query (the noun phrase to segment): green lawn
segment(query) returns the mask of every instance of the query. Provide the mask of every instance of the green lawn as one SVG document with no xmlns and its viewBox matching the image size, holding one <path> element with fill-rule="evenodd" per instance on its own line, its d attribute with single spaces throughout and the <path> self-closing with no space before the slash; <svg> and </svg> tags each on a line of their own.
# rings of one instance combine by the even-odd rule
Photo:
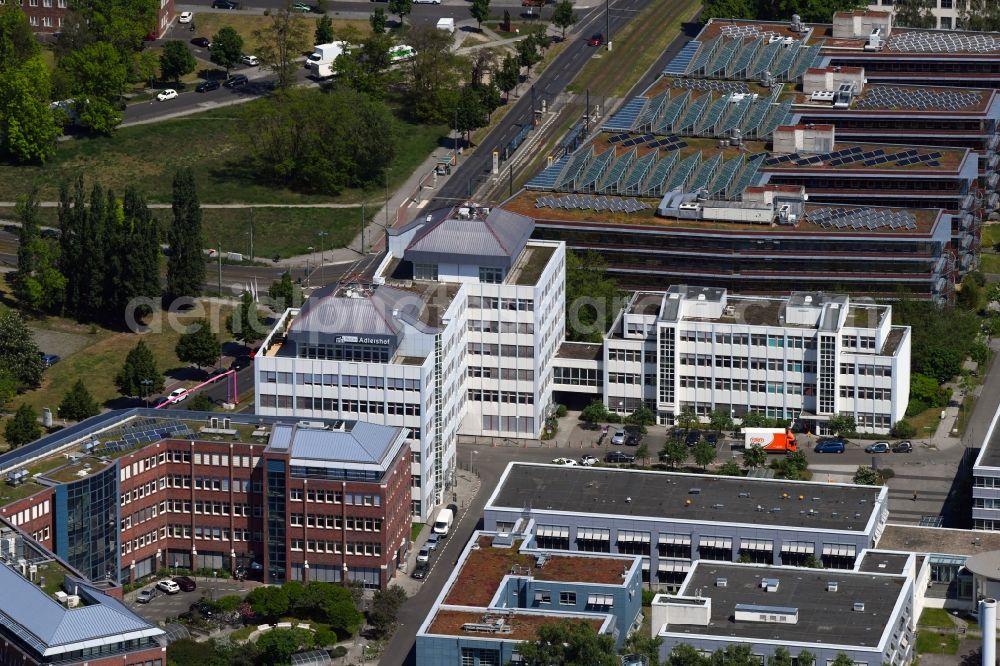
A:
<svg viewBox="0 0 1000 666">
<path fill-rule="evenodd" d="M 956 655 L 959 647 L 959 638 L 955 635 L 943 635 L 927 631 L 918 631 L 916 642 L 916 650 L 918 654 L 933 654 Z"/>
<path fill-rule="evenodd" d="M 1000 274 L 1000 255 L 983 252 L 981 255 L 981 271 L 985 273 Z M 984 240 L 983 246 L 986 245 Z"/>
<path fill-rule="evenodd" d="M 906 417 L 906 420 L 916 428 L 917 438 L 926 438 L 933 435 L 940 421 L 941 408 L 935 407 L 919 413 L 911 417 Z"/>
<path fill-rule="evenodd" d="M 256 630 L 256 626 L 246 626 L 231 633 L 229 637 L 232 642 L 244 642 L 248 640 L 250 635 Z"/>
<path fill-rule="evenodd" d="M 415 542 L 423 528 L 425 524 L 419 523 L 412 523 L 411 528 L 411 542 Z"/>
<path fill-rule="evenodd" d="M 935 608 L 925 608 L 920 616 L 918 624 L 922 626 L 945 628 L 950 628 L 955 626 L 954 621 L 950 615 L 945 609 Z"/>
<path fill-rule="evenodd" d="M 1000 242 L 1000 224 L 988 224 L 983 226 L 981 235 L 982 245 L 983 248 L 991 248 L 999 242 Z"/>
<path fill-rule="evenodd" d="M 43 167 L 0 164 L 0 201 L 13 201 L 33 186 L 39 186 L 41 200 L 57 200 L 60 182 L 82 174 L 118 191 L 131 184 L 138 186 L 151 202 L 169 203 L 172 177 L 177 168 L 188 166 L 194 169 L 202 203 L 359 203 L 364 200 L 382 198 L 383 186 L 368 194 L 360 190 L 348 190 L 336 197 L 302 193 L 259 181 L 245 159 L 248 138 L 242 132 L 244 115 L 258 113 L 263 102 L 255 102 L 215 109 L 163 122 L 120 129 L 112 137 L 79 139 L 60 143 L 56 157 Z M 417 125 L 400 121 L 396 137 L 397 156 L 390 171 L 390 189 L 400 185 L 438 145 L 439 138 L 448 134 L 444 125 Z"/>
</svg>

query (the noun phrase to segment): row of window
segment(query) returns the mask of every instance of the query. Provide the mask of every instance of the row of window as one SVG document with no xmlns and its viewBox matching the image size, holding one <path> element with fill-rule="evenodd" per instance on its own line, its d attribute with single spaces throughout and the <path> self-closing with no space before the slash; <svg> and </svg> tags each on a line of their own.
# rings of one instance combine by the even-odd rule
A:
<svg viewBox="0 0 1000 666">
<path fill-rule="evenodd" d="M 535 428 L 533 417 L 523 417 L 490 415 L 484 414 L 482 417 L 482 427 L 484 431 L 499 431 L 525 433 L 533 436 L 538 433 Z"/>
<path fill-rule="evenodd" d="M 390 349 L 385 346 L 377 345 L 304 343 L 297 346 L 297 358 L 359 362 L 388 363 L 390 355 Z"/>
<path fill-rule="evenodd" d="M 846 398 L 872 399 L 877 400 L 890 400 L 892 396 L 892 389 L 884 388 L 861 387 L 843 386 L 839 388 L 840 397 Z"/>
<path fill-rule="evenodd" d="M 373 376 L 342 375 L 322 373 L 301 373 L 264 371 L 260 373 L 262 383 L 269 383 L 309 385 L 338 386 L 348 388 L 364 388 L 415 391 L 420 391 L 420 380 L 408 378 Z"/>
<path fill-rule="evenodd" d="M 874 336 L 865 336 L 843 335 L 842 334 L 841 341 L 842 346 L 846 348 L 868 350 L 874 350 L 876 347 L 876 340 Z"/>
<path fill-rule="evenodd" d="M 637 362 L 641 360 L 641 350 L 633 349 L 608 349 L 608 361 L 624 361 Z"/>
<path fill-rule="evenodd" d="M 534 394 L 525 392 L 502 391 L 478 389 L 468 389 L 467 394 L 468 400 L 482 402 L 498 402 L 514 404 L 521 404 L 530 405 L 534 404 Z"/>
<path fill-rule="evenodd" d="M 321 529 L 343 529 L 355 531 L 381 532 L 382 520 L 375 518 L 353 517 L 346 517 L 331 515 L 324 515 L 293 513 L 289 517 L 289 525 L 293 527 L 303 527 Z"/>
<path fill-rule="evenodd" d="M 50 510 L 50 503 L 48 499 L 42 502 L 32 506 L 10 516 L 10 521 L 14 526 L 18 526 L 27 522 L 49 514 Z"/>
<path fill-rule="evenodd" d="M 892 377 L 892 370 L 891 366 L 884 366 L 858 365 L 856 368 L 851 365 L 840 365 L 840 375 L 874 376 L 887 377 Z"/>
<path fill-rule="evenodd" d="M 816 373 L 817 368 L 816 361 L 791 360 L 721 355 L 682 353 L 678 356 L 680 365 L 742 369 Z"/>
<path fill-rule="evenodd" d="M 602 383 L 597 370 L 584 368 L 564 367 L 555 366 L 553 369 L 553 379 L 556 383 L 580 386 L 601 386 Z"/>
<path fill-rule="evenodd" d="M 466 323 L 468 332 L 491 333 L 534 334 L 534 325 L 530 322 L 515 322 L 484 320 L 470 320 Z"/>
<path fill-rule="evenodd" d="M 297 409 L 334 411 L 413 416 L 421 416 L 421 405 L 414 403 L 403 403 L 368 400 L 338 400 L 334 398 L 323 398 L 308 396 L 298 396 L 293 402 L 293 396 L 288 395 L 260 393 L 259 399 L 261 407 L 292 409 L 294 403 Z"/>
<path fill-rule="evenodd" d="M 533 381 L 534 377 L 534 371 L 530 369 L 498 368 L 494 367 L 472 366 L 468 366 L 467 371 L 467 376 L 471 378 L 481 378 L 526 381 Z"/>
<path fill-rule="evenodd" d="M 534 358 L 534 347 L 525 345 L 503 345 L 474 342 L 468 342 L 467 347 L 467 353 L 489 356 L 496 356 L 500 355 L 508 357 L 525 358 Z"/>
<path fill-rule="evenodd" d="M 715 342 L 721 344 L 750 345 L 755 346 L 777 348 L 808 349 L 815 349 L 815 340 L 811 338 L 805 338 L 801 336 L 789 335 L 734 333 L 703 331 L 695 331 L 681 330 L 678 334 L 680 341 L 685 342 Z"/>
<path fill-rule="evenodd" d="M 730 390 L 740 392 L 747 392 L 798 395 L 813 393 L 812 387 L 805 387 L 801 384 L 796 383 L 767 382 L 760 380 L 730 379 L 713 379 L 706 377 L 693 377 L 683 376 L 678 379 L 680 388 L 693 388 L 723 390 Z"/>
<path fill-rule="evenodd" d="M 468 299 L 468 308 L 474 308 L 500 310 L 523 311 L 530 312 L 534 310 L 534 300 L 529 298 L 520 299 L 489 297 L 470 296 Z"/>
<path fill-rule="evenodd" d="M 292 539 L 290 550 L 295 551 L 341 554 L 361 556 L 380 557 L 382 553 L 382 543 L 360 542 L 345 542 L 335 541 Z"/>
<path fill-rule="evenodd" d="M 47 541 L 50 537 L 50 526 L 46 526 L 41 529 L 30 534 L 35 541 L 40 542 Z"/>
</svg>

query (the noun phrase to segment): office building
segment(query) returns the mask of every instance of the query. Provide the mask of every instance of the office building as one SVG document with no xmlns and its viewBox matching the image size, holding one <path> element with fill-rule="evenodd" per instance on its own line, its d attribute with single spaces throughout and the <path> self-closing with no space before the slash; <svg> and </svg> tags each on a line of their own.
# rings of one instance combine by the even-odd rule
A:
<svg viewBox="0 0 1000 666">
<path fill-rule="evenodd" d="M 927 11 L 933 19 L 933 25 L 929 26 L 930 29 L 952 30 L 959 27 L 959 22 L 963 17 L 958 8 L 967 6 L 966 0 L 932 0 L 927 6 Z M 894 21 L 896 16 L 896 8 L 893 0 L 874 0 L 868 4 L 868 9 L 872 12 L 883 11 L 892 13 Z"/>
<path fill-rule="evenodd" d="M 165 666 L 166 654 L 159 641 L 165 632 L 131 611 L 121 600 L 122 588 L 104 581 L 95 584 L 0 517 L 0 658 L 3 666 L 37 666 L 48 664 L 91 666 Z"/>
<path fill-rule="evenodd" d="M 538 437 L 551 410 L 551 361 L 564 337 L 565 279 L 563 243 L 529 240 L 534 225 L 529 217 L 470 205 L 435 212 L 403 228 L 388 230 L 388 251 L 373 273 L 314 291 L 302 308 L 286 311 L 265 341 L 254 363 L 258 414 L 279 417 L 355 419 L 408 428 L 413 459 L 412 514 L 415 520 L 427 520 L 434 506 L 445 501 L 454 474 L 456 437 L 459 433 L 503 437 Z"/>
<path fill-rule="evenodd" d="M 650 588 L 677 591 L 696 561 L 734 562 L 741 560 L 764 564 L 800 566 L 819 563 L 826 569 L 853 569 L 861 552 L 875 545 L 888 517 L 888 488 L 736 477 L 708 476 L 610 468 L 568 467 L 510 462 L 484 508 L 483 529 L 513 534 L 524 530 L 530 520 L 537 547 L 557 551 L 634 555 L 642 557 L 643 579 Z"/>
<path fill-rule="evenodd" d="M 886 433 L 904 416 L 909 396 L 910 328 L 892 325 L 892 307 L 855 301 L 844 295 L 797 292 L 786 298 L 730 296 L 724 289 L 676 285 L 664 292 L 635 292 L 618 315 L 601 345 L 565 342 L 554 361 L 554 389 L 559 400 L 570 393 L 602 399 L 611 411 L 628 414 L 644 403 L 653 411 L 659 424 L 673 424 L 680 413 L 689 408 L 702 418 L 719 409 L 737 419 L 752 411 L 774 418 L 790 419 L 805 431 L 825 433 L 827 419 L 838 414 L 852 415 L 860 431 Z"/>
<path fill-rule="evenodd" d="M 621 648 L 626 637 L 642 623 L 642 601 L 639 558 L 632 556 L 612 556 L 583 553 L 552 552 L 535 546 L 528 523 L 524 533 L 475 532 L 465 547 L 444 587 L 416 634 L 416 656 L 418 664 L 472 664 L 476 666 L 499 665 L 518 661 L 518 643 L 535 638 L 540 627 L 565 622 L 585 622 L 598 633 L 612 636 L 617 648 Z"/>
<path fill-rule="evenodd" d="M 297 422 L 249 415 L 222 416 L 138 409 L 110 412 L 0 456 L 0 470 L 8 480 L 0 495 L 0 515 L 59 555 L 92 581 L 132 582 L 166 569 L 241 571 L 269 584 L 291 580 L 356 581 L 370 588 L 385 588 L 409 549 L 410 526 L 409 499 L 411 456 L 405 429 L 360 422 Z"/>
<path fill-rule="evenodd" d="M 991 531 L 1000 531 L 1000 428 L 997 423 L 1000 419 L 1000 408 L 998 408 L 991 421 L 986 433 L 981 435 L 981 445 L 973 466 L 972 511 L 972 522 L 975 529 Z"/>
<path fill-rule="evenodd" d="M 778 647 L 786 648 L 794 659 L 805 650 L 813 655 L 817 664 L 828 664 L 844 653 L 858 664 L 889 664 L 896 666 L 912 662 L 916 619 L 913 602 L 913 576 L 879 571 L 826 571 L 798 568 L 701 561 L 695 563 L 677 595 L 657 594 L 651 608 L 653 635 L 663 638 L 662 656 L 666 656 L 674 645 L 687 643 L 706 655 L 732 644 L 745 644 L 765 663 Z"/>
<path fill-rule="evenodd" d="M 34 32 L 51 34 L 60 32 L 64 24 L 64 20 L 71 8 L 72 0 L 19 0 L 18 6 L 25 13 Z M 175 18 L 175 0 L 159 0 L 155 23 L 148 26 L 147 41 L 162 38 Z"/>
</svg>

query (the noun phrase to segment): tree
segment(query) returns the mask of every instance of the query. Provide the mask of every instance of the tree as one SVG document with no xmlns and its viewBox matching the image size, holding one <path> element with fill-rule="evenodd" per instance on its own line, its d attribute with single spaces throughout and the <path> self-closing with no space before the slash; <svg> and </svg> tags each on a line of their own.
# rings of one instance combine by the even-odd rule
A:
<svg viewBox="0 0 1000 666">
<path fill-rule="evenodd" d="M 660 452 L 660 459 L 670 467 L 675 468 L 684 463 L 688 459 L 690 452 L 687 446 L 683 441 L 675 439 L 668 439 L 664 444 Z"/>
<path fill-rule="evenodd" d="M 792 658 L 789 652 L 786 648 L 779 646 L 768 660 L 768 666 L 792 666 Z"/>
<path fill-rule="evenodd" d="M 317 22 L 314 34 L 314 43 L 318 45 L 333 42 L 335 38 L 333 23 L 332 19 L 328 16 L 324 15 Z"/>
<path fill-rule="evenodd" d="M 577 18 L 574 12 L 573 4 L 572 0 L 558 0 L 553 8 L 552 23 L 557 27 L 561 29 L 561 37 L 565 39 L 566 29 L 576 23 Z"/>
<path fill-rule="evenodd" d="M 707 470 L 708 465 L 712 464 L 716 460 L 717 454 L 716 448 L 702 438 L 693 448 L 692 453 L 694 460 L 697 464 L 702 466 L 703 470 Z"/>
<path fill-rule="evenodd" d="M 768 427 L 770 421 L 762 412 L 754 411 L 749 411 L 741 418 L 741 428 L 755 428 Z"/>
<path fill-rule="evenodd" d="M 467 84 L 461 88 L 452 124 L 452 128 L 462 135 L 469 135 L 473 131 L 486 124 L 486 113 L 476 89 L 471 85 Z"/>
<path fill-rule="evenodd" d="M 976 278 L 974 273 L 970 273 L 963 278 L 956 299 L 956 306 L 961 309 L 976 312 L 982 308 L 986 299 L 986 293 L 982 286 Z"/>
<path fill-rule="evenodd" d="M 515 47 L 520 66 L 525 67 L 527 78 L 530 78 L 531 68 L 540 61 L 542 57 L 538 48 L 538 42 L 533 34 L 529 34 L 527 37 L 517 42 Z"/>
<path fill-rule="evenodd" d="M 163 80 L 173 80 L 179 83 L 181 77 L 194 71 L 197 66 L 197 62 L 185 43 L 178 40 L 170 40 L 164 44 L 160 57 L 160 72 Z M 213 43 L 213 61 L 215 47 Z"/>
<path fill-rule="evenodd" d="M 856 423 L 854 417 L 848 414 L 835 414 L 829 418 L 827 425 L 830 431 L 836 435 L 841 436 L 846 436 L 855 432 L 856 428 Z"/>
<path fill-rule="evenodd" d="M 188 403 L 187 409 L 190 411 L 205 412 L 213 411 L 215 405 L 212 399 L 205 392 L 198 392 Z"/>
<path fill-rule="evenodd" d="M 246 600 L 256 614 L 262 617 L 272 619 L 280 617 L 289 611 L 289 601 L 287 593 L 282 587 L 267 586 L 253 589 L 247 596 Z"/>
<path fill-rule="evenodd" d="M 940 384 L 936 378 L 919 373 L 912 373 L 910 379 L 910 401 L 918 405 L 915 411 L 920 411 L 932 407 L 938 407 L 946 405 L 949 398 L 948 391 Z"/>
<path fill-rule="evenodd" d="M 642 461 L 644 465 L 648 462 L 648 459 L 650 455 L 649 449 L 647 444 L 644 442 L 640 443 L 635 452 L 635 456 L 637 459 Z"/>
<path fill-rule="evenodd" d="M 155 51 L 147 49 L 137 54 L 133 62 L 133 75 L 137 80 L 146 82 L 150 87 L 156 81 L 159 70 L 159 58 Z"/>
<path fill-rule="evenodd" d="M 449 33 L 429 25 L 414 27 L 408 34 L 409 43 L 417 52 L 416 56 L 408 61 L 406 68 L 406 82 L 407 104 L 415 119 L 425 122 L 447 122 L 453 118 L 461 88 L 455 82 L 464 79 L 461 63 L 451 50 L 453 40 Z"/>
<path fill-rule="evenodd" d="M 134 348 L 127 354 L 123 367 L 115 377 L 115 384 L 121 394 L 125 396 L 138 397 L 147 397 L 152 394 L 164 390 L 164 378 L 157 368 L 156 363 L 151 351 L 141 339 Z"/>
<path fill-rule="evenodd" d="M 121 54 L 111 43 L 99 41 L 91 43 L 60 58 L 59 67 L 70 83 L 69 94 L 76 100 L 75 109 L 81 124 L 97 134 L 110 135 L 121 121 L 123 116 L 118 104 L 128 80 L 128 68 Z"/>
<path fill-rule="evenodd" d="M 82 380 L 78 380 L 65 395 L 58 408 L 58 415 L 62 418 L 77 421 L 81 421 L 98 414 L 100 410 Z"/>
<path fill-rule="evenodd" d="M 710 666 L 757 666 L 761 663 L 752 653 L 752 647 L 747 644 L 730 644 L 723 648 L 717 649 L 709 659 Z"/>
<path fill-rule="evenodd" d="M 719 467 L 716 471 L 717 474 L 724 476 L 743 476 L 743 473 L 738 464 L 733 460 L 728 460 Z"/>
<path fill-rule="evenodd" d="M 550 666 L 554 664 L 563 664 L 567 666 L 618 666 L 619 660 L 615 653 L 614 639 L 608 635 L 598 635 L 591 625 L 581 621 L 568 621 L 560 623 L 544 625 L 538 629 L 536 640 L 521 642 L 518 647 L 524 666 Z"/>
<path fill-rule="evenodd" d="M 19 221 L 18 269 L 12 280 L 16 297 L 24 304 L 38 311 L 55 312 L 60 309 L 65 297 L 66 279 L 57 269 L 58 255 L 58 248 L 40 236 L 37 192 L 37 188 L 32 188 L 27 195 L 19 197 L 16 208 L 16 214 Z"/>
<path fill-rule="evenodd" d="M 389 12 L 399 17 L 400 26 L 402 26 L 406 16 L 410 14 L 412 10 L 412 0 L 389 0 L 388 6 Z"/>
<path fill-rule="evenodd" d="M 517 58 L 510 54 L 505 55 L 498 71 L 494 73 L 493 81 L 504 94 L 509 102 L 510 91 L 514 90 L 519 81 L 520 73 L 520 69 Z"/>
<path fill-rule="evenodd" d="M 580 416 L 580 420 L 589 423 L 597 423 L 607 420 L 608 414 L 607 409 L 602 400 L 595 399 L 582 410 Z"/>
<path fill-rule="evenodd" d="M 665 664 L 669 666 L 707 666 L 708 660 L 695 648 L 688 644 L 682 643 L 674 646 L 669 653 Z"/>
<path fill-rule="evenodd" d="M 0 369 L 0 412 L 5 411 L 17 394 L 21 385 L 8 369 Z"/>
<path fill-rule="evenodd" d="M 908 439 L 916 436 L 917 432 L 915 427 L 908 420 L 902 419 L 904 420 L 897 421 L 892 428 L 891 435 L 896 438 L 903 439 Z"/>
<path fill-rule="evenodd" d="M 816 660 L 815 655 L 807 650 L 801 650 L 797 658 L 798 666 L 815 666 Z"/>
<path fill-rule="evenodd" d="M 228 76 L 232 67 L 239 63 L 243 54 L 244 41 L 241 35 L 233 28 L 229 26 L 223 26 L 212 38 L 211 61 L 225 69 Z M 330 21 L 328 17 L 322 17 L 320 21 Z"/>
<path fill-rule="evenodd" d="M 293 283 L 290 272 L 285 271 L 279 280 L 272 283 L 268 290 L 268 295 L 272 301 L 271 308 L 277 312 L 283 312 L 286 308 L 297 307 L 302 304 L 302 300 L 301 290 Z"/>
<path fill-rule="evenodd" d="M 969 0 L 965 14 L 959 17 L 958 27 L 965 30 L 982 31 L 995 31 L 1000 30 L 1000 5 L 990 0 Z"/>
<path fill-rule="evenodd" d="M 471 16 L 477 21 L 477 28 L 481 33 L 482 29 L 481 26 L 483 21 L 488 20 L 490 13 L 490 0 L 472 0 L 471 4 L 469 8 Z"/>
<path fill-rule="evenodd" d="M 625 423 L 637 427 L 642 434 L 647 434 L 647 426 L 655 424 L 655 414 L 650 410 L 648 406 L 642 403 L 630 414 L 625 417 Z"/>
<path fill-rule="evenodd" d="M 205 265 L 202 236 L 202 215 L 193 174 L 190 168 L 184 168 L 175 175 L 173 183 L 173 221 L 168 230 L 167 242 L 170 248 L 170 253 L 167 265 L 166 302 L 170 303 L 176 299 L 183 297 L 195 298 L 201 294 L 205 278 Z"/>
<path fill-rule="evenodd" d="M 936 19 L 931 10 L 937 6 L 936 0 L 900 0 L 894 6 L 894 15 L 893 20 L 894 24 L 903 27 L 926 29 L 932 29 L 936 27 Z"/>
<path fill-rule="evenodd" d="M 853 659 L 844 653 L 838 653 L 836 657 L 833 661 L 831 666 L 854 666 L 855 662 Z"/>
<path fill-rule="evenodd" d="M 338 87 L 328 92 L 315 89 L 298 89 L 285 91 L 278 99 L 263 100 L 262 111 L 245 124 L 245 145 L 261 176 L 273 182 L 307 191 L 336 194 L 348 187 L 362 187 L 370 183 L 383 183 L 385 171 L 396 153 L 392 139 L 396 123 L 384 102 L 346 88 Z"/>
<path fill-rule="evenodd" d="M 747 469 L 763 467 L 766 463 L 767 459 L 767 453 L 759 446 L 752 446 L 745 450 L 743 458 L 743 466 Z"/>
<path fill-rule="evenodd" d="M 709 421 L 711 429 L 716 432 L 720 433 L 728 430 L 732 430 L 734 425 L 731 417 L 727 410 L 717 409 L 709 413 Z"/>
<path fill-rule="evenodd" d="M 857 485 L 884 485 L 885 481 L 880 471 L 868 466 L 863 465 L 858 467 L 853 477 L 853 483 Z"/>
<path fill-rule="evenodd" d="M 42 433 L 42 429 L 38 421 L 38 415 L 30 405 L 24 403 L 19 406 L 14 415 L 5 426 L 5 437 L 11 448 L 17 448 L 38 439 Z"/>
<path fill-rule="evenodd" d="M 386 32 L 387 24 L 387 16 L 385 10 L 381 8 L 376 8 L 374 12 L 370 15 L 369 20 L 373 33 L 377 35 L 383 34 Z M 317 36 L 318 34 L 318 27 L 317 29 Z"/>
<path fill-rule="evenodd" d="M 780 462 L 784 477 L 791 480 L 801 480 L 805 473 L 808 468 L 808 459 L 803 451 L 799 450 L 785 456 Z"/>
<path fill-rule="evenodd" d="M 337 57 L 336 66 L 340 80 L 353 90 L 364 94 L 374 100 L 381 100 L 390 86 L 391 81 L 399 77 L 399 73 L 390 69 L 392 65 L 391 52 L 394 46 L 392 37 L 384 33 L 374 33 L 362 41 L 361 46 Z"/>
<path fill-rule="evenodd" d="M 115 234 L 116 242 L 108 244 L 106 267 L 119 266 L 120 273 L 110 281 L 110 290 L 104 299 L 108 306 L 104 320 L 110 325 L 121 325 L 123 315 L 131 307 L 137 317 L 145 316 L 152 308 L 148 305 L 137 305 L 136 299 L 143 299 L 144 303 L 152 303 L 161 296 L 160 259 L 162 252 L 159 240 L 159 228 L 144 198 L 135 188 L 130 186 L 126 190 L 121 209 L 121 220 L 118 225 L 119 233 Z"/>
<path fill-rule="evenodd" d="M 699 419 L 693 408 L 688 406 L 681 409 L 681 411 L 677 414 L 676 419 L 678 426 L 684 429 L 690 429 L 699 424 Z"/>
<path fill-rule="evenodd" d="M 397 585 L 392 585 L 385 591 L 379 590 L 375 592 L 372 601 L 372 606 L 369 616 L 369 622 L 380 636 L 384 636 L 390 633 L 397 620 L 399 608 L 408 599 L 405 591 Z"/>
<path fill-rule="evenodd" d="M 621 304 L 622 298 L 615 282 L 607 276 L 607 265 L 601 256 L 592 251 L 582 254 L 566 251 L 566 340 L 581 342 L 601 342 Z"/>
<path fill-rule="evenodd" d="M 660 666 L 660 652 L 663 642 L 662 637 L 645 635 L 640 630 L 629 635 L 625 643 L 625 648 L 627 652 L 644 657 L 646 666 Z"/>
<path fill-rule="evenodd" d="M 44 366 L 32 334 L 21 315 L 15 310 L 0 310 L 0 369 L 10 373 L 18 384 L 18 389 L 33 388 L 39 385 Z"/>
<path fill-rule="evenodd" d="M 227 319 L 226 324 L 227 330 L 232 333 L 234 338 L 245 345 L 249 345 L 264 338 L 266 334 L 259 316 L 257 305 L 251 293 L 244 291 L 241 297 L 241 302 Z"/>
<path fill-rule="evenodd" d="M 262 67 L 270 68 L 277 76 L 277 88 L 286 89 L 294 83 L 298 66 L 297 59 L 305 46 L 307 26 L 304 20 L 297 12 L 293 11 L 291 0 L 286 0 L 282 8 L 272 13 L 270 24 L 253 32 L 254 38 L 258 43 L 257 54 Z"/>
<path fill-rule="evenodd" d="M 219 359 L 221 346 L 218 336 L 212 331 L 210 322 L 206 319 L 202 319 L 188 326 L 187 331 L 181 335 L 175 349 L 178 359 L 184 362 L 192 363 L 200 367 L 212 366 Z"/>
<path fill-rule="evenodd" d="M 259 636 L 257 643 L 257 647 L 260 652 L 263 662 L 270 665 L 279 666 L 290 664 L 292 655 L 300 649 L 300 637 L 296 630 L 286 629 L 273 629 Z"/>
</svg>

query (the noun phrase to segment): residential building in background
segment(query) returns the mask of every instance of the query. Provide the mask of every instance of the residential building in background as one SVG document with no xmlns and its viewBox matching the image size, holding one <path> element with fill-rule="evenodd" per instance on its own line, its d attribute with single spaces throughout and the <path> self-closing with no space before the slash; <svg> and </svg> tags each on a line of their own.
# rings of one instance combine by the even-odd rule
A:
<svg viewBox="0 0 1000 666">
<path fill-rule="evenodd" d="M 19 7 L 24 11 L 33 30 L 37 33 L 56 33 L 61 31 L 64 19 L 71 7 L 71 0 L 18 0 Z M 147 39 L 151 40 L 163 37 L 175 17 L 175 0 L 155 0 L 159 6 L 155 25 L 150 25 Z"/>
<path fill-rule="evenodd" d="M 967 0 L 930 0 L 926 8 L 934 20 L 934 24 L 929 27 L 930 29 L 951 30 L 958 28 L 959 23 L 967 6 Z M 894 19 L 896 9 L 894 0 L 874 0 L 867 5 L 870 12 L 886 12 L 891 13 Z"/>
<path fill-rule="evenodd" d="M 164 570 L 222 570 L 277 584 L 286 580 L 356 581 L 369 588 L 384 589 L 409 550 L 411 454 L 405 429 L 362 422 L 282 422 L 253 415 L 176 414 L 141 409 L 109 412 L 0 456 L 0 471 L 8 481 L 0 497 L 0 515 L 61 557 L 90 580 L 125 584 Z"/>
<path fill-rule="evenodd" d="M 458 433 L 513 438 L 538 438 L 553 407 L 551 362 L 564 338 L 565 284 L 565 248 L 561 242 L 529 241 L 534 223 L 527 217 L 471 204 L 435 212 L 403 228 L 388 230 L 388 252 L 370 275 L 357 276 L 314 292 L 300 309 L 286 310 L 264 342 L 254 364 L 258 414 L 276 417 L 354 419 L 407 428 L 412 450 L 411 510 L 414 520 L 428 520 L 434 506 L 447 500 L 455 469 L 455 447 Z"/>
<path fill-rule="evenodd" d="M 718 409 L 738 420 L 751 410 L 775 419 L 790 419 L 804 430 L 823 433 L 829 417 L 845 414 L 853 416 L 860 431 L 886 433 L 905 413 L 909 397 L 910 361 L 910 328 L 892 325 L 892 306 L 860 302 L 845 295 L 797 292 L 786 298 L 730 296 L 725 289 L 676 285 L 664 292 L 635 292 L 615 320 L 602 345 L 564 342 L 555 361 L 554 384 L 557 400 L 570 393 L 600 397 L 612 412 L 630 413 L 644 403 L 656 414 L 657 423 L 671 425 L 682 411 L 692 409 L 702 420 Z"/>
<path fill-rule="evenodd" d="M 85 666 L 165 666 L 167 653 L 158 640 L 165 632 L 135 614 L 122 601 L 122 588 L 108 581 L 92 582 L 0 516 L 0 658 L 0 664 L 15 666 L 30 666 L 53 663 Z"/>
</svg>

